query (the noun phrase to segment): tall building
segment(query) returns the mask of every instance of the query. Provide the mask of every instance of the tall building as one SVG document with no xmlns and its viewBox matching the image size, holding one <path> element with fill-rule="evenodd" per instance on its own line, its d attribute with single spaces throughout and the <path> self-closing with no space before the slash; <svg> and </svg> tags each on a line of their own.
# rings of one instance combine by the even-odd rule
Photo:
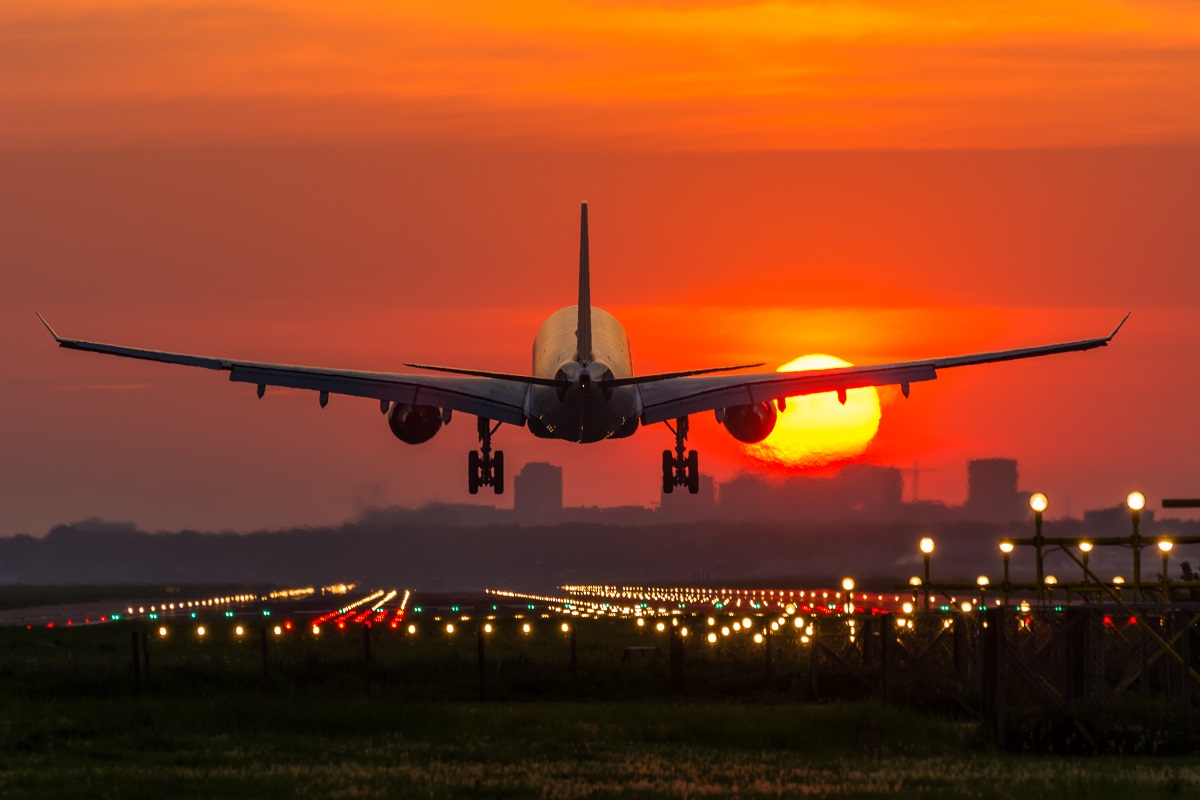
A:
<svg viewBox="0 0 1200 800">
<path fill-rule="evenodd" d="M 1027 496 L 1018 490 L 1018 465 L 1015 459 L 989 458 L 968 461 L 968 495 L 963 511 L 971 520 L 994 522 L 1009 522 L 1022 519 L 1028 511 Z"/>
<path fill-rule="evenodd" d="M 543 462 L 530 462 L 525 465 L 514 480 L 514 512 L 521 521 L 543 522 L 556 522 L 563 514 L 563 469 L 559 466 Z"/>
</svg>

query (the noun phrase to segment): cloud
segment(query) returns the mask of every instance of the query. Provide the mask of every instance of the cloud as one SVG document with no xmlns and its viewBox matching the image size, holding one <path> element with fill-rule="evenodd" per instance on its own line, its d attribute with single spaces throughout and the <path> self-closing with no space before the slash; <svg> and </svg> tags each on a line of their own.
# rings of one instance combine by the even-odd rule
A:
<svg viewBox="0 0 1200 800">
<path fill-rule="evenodd" d="M 152 384 L 144 383 L 134 383 L 132 384 L 95 384 L 73 385 L 61 385 L 56 388 L 61 391 L 120 391 L 141 390 L 150 388 Z"/>
</svg>

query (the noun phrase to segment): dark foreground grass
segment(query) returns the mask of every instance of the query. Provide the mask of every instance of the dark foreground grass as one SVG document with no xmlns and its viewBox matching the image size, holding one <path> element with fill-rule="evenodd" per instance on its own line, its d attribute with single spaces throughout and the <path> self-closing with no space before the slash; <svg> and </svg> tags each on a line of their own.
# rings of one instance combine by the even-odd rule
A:
<svg viewBox="0 0 1200 800">
<path fill-rule="evenodd" d="M 1045 758 L 1002 755 L 980 743 L 973 725 L 940 721 L 867 704 L 772 706 L 660 701 L 637 703 L 576 702 L 434 703 L 398 702 L 390 692 L 350 698 L 270 696 L 252 692 L 227 692 L 218 697 L 57 698 L 8 697 L 0 729 L 0 796 L 14 798 L 373 797 L 775 797 L 1082 798 L 1126 796 L 1144 798 L 1200 796 L 1200 763 L 1195 759 Z"/>
</svg>

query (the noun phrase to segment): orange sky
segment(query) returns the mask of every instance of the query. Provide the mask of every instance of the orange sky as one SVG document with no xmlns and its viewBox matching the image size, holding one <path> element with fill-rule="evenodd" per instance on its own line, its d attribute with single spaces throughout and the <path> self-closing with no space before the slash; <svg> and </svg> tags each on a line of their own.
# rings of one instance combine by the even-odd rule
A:
<svg viewBox="0 0 1200 800">
<path fill-rule="evenodd" d="M 276 393 L 261 401 L 217 375 L 55 351 L 31 313 L 40 309 L 64 334 L 246 358 L 386 370 L 414 360 L 524 372 L 534 330 L 551 310 L 573 302 L 579 200 L 591 202 L 595 301 L 625 323 L 642 373 L 763 360 L 774 366 L 813 351 L 864 363 L 1018 346 L 1106 333 L 1128 309 L 1136 313 L 1113 349 L 946 374 L 905 401 L 886 395 L 879 437 L 864 458 L 875 463 L 923 465 L 922 494 L 961 502 L 968 456 L 1019 457 L 1026 488 L 1042 488 L 1075 510 L 1117 501 L 1135 483 L 1154 496 L 1197 493 L 1196 419 L 1200 229 L 1200 12 L 1183 2 L 446 3 L 14 2 L 0 5 L 0 355 L 8 366 L 0 397 L 0 536 L 95 514 L 154 526 L 247 527 L 342 520 L 364 504 L 466 499 L 463 471 L 475 428 L 461 418 L 429 445 L 411 449 L 392 439 L 373 403 L 337 399 L 323 412 L 306 393 Z M 649 503 L 657 500 L 657 454 L 671 439 L 661 425 L 625 442 L 580 448 L 501 429 L 511 472 L 530 459 L 566 465 L 568 503 Z M 693 427 L 704 471 L 726 479 L 750 464 L 709 415 Z"/>
</svg>

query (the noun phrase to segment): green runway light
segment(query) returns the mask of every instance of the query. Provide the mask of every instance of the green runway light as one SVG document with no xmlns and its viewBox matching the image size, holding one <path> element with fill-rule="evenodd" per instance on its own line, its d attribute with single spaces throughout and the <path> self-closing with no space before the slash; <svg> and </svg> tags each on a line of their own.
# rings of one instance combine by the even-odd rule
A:
<svg viewBox="0 0 1200 800">
<path fill-rule="evenodd" d="M 114 614 L 110 616 L 113 621 L 118 621 L 122 618 L 120 614 Z"/>
<path fill-rule="evenodd" d="M 158 614 L 156 613 L 151 613 L 149 616 L 150 619 L 154 620 L 158 619 Z"/>
<path fill-rule="evenodd" d="M 234 616 L 234 612 L 230 611 L 225 611 L 224 613 L 226 617 L 230 617 L 230 618 Z"/>
<path fill-rule="evenodd" d="M 263 616 L 270 616 L 272 612 L 268 609 L 264 609 L 262 612 Z"/>
<path fill-rule="evenodd" d="M 197 617 L 197 613 L 192 611 L 190 615 L 192 619 L 198 618 Z"/>
<path fill-rule="evenodd" d="M 456 613 L 460 611 L 460 607 L 457 605 L 451 606 L 451 610 Z"/>
</svg>

